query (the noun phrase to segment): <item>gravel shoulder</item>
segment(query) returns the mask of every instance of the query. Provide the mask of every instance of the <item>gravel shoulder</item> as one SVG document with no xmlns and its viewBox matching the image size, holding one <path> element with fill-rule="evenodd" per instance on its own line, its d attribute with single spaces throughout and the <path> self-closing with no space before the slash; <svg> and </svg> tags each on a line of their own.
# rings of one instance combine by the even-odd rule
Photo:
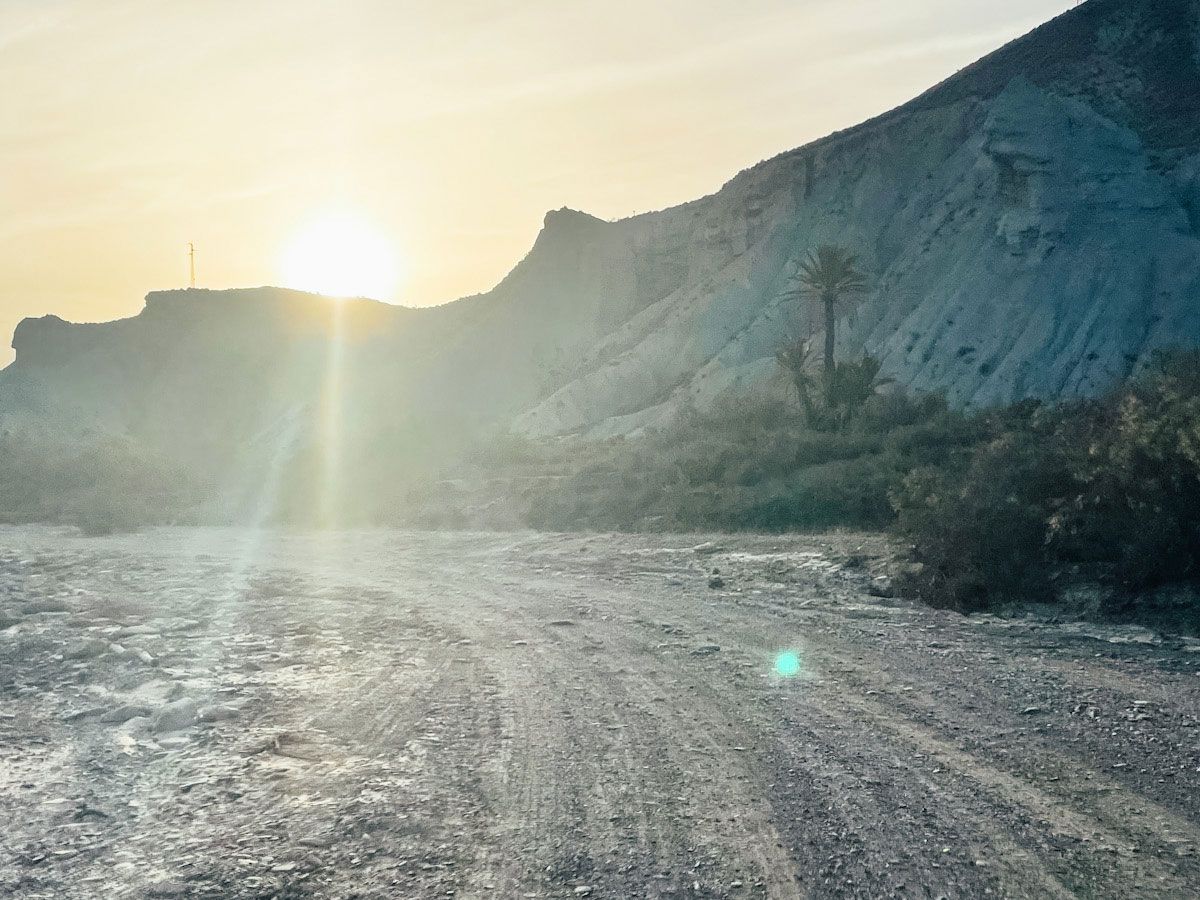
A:
<svg viewBox="0 0 1200 900">
<path fill-rule="evenodd" d="M 0 528 L 0 871 L 0 895 L 36 898 L 737 897 L 1195 897 L 1200 881 L 1200 643 L 1138 629 L 957 616 L 874 595 L 889 549 L 881 537 L 856 533 L 796 537 L 571 535 L 363 532 L 289 536 L 229 529 L 167 529 L 98 539 L 50 528 Z"/>
</svg>

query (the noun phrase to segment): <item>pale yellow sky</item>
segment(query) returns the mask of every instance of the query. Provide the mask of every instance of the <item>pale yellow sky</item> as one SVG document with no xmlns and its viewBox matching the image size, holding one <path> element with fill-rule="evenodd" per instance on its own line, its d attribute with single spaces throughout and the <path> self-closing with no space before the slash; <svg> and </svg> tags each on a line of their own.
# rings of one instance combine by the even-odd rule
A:
<svg viewBox="0 0 1200 900">
<path fill-rule="evenodd" d="M 546 210 L 567 205 L 608 219 L 668 206 L 712 192 L 743 167 L 898 105 L 973 60 L 1076 3 L 1066 0 L 530 0 L 521 2 L 374 0 L 0 0 L 0 360 L 9 362 L 8 337 L 20 317 L 50 313 L 81 322 L 136 314 L 146 291 L 186 285 L 186 242 L 196 242 L 199 285 L 221 287 L 281 283 L 280 259 L 294 234 L 329 211 L 348 211 L 379 228 L 399 258 L 403 274 L 390 302 L 431 304 L 490 288 L 528 250 Z"/>
</svg>

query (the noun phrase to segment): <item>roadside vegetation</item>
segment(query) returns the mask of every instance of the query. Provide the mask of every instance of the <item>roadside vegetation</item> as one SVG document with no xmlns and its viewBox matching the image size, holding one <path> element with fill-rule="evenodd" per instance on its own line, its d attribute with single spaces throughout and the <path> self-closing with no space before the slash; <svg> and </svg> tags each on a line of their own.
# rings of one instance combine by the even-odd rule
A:
<svg viewBox="0 0 1200 900">
<path fill-rule="evenodd" d="M 1103 399 L 1048 406 L 1028 402 L 976 416 L 982 438 L 965 453 L 953 454 L 944 465 L 913 469 L 891 492 L 897 530 L 912 541 L 915 564 L 903 582 L 905 591 L 931 604 L 967 611 L 988 609 L 1013 601 L 1063 602 L 1082 584 L 1093 586 L 1088 595 L 1097 612 L 1122 616 L 1144 606 L 1143 612 L 1193 631 L 1200 627 L 1200 610 L 1195 589 L 1200 582 L 1200 352 L 1162 355 L 1151 369 Z"/>
<path fill-rule="evenodd" d="M 777 532 L 845 527 L 890 530 L 910 549 L 895 581 L 898 591 L 934 606 L 972 612 L 1044 603 L 1072 615 L 1133 618 L 1200 633 L 1200 352 L 1169 353 L 1105 398 L 1057 404 L 1033 402 L 968 413 L 950 409 L 939 395 L 908 396 L 882 377 L 873 357 L 835 360 L 832 332 L 837 306 L 865 285 L 852 253 L 824 247 L 798 267 L 794 296 L 816 303 L 829 326 L 820 353 L 800 338 L 778 353 L 780 379 L 791 393 L 743 397 L 683 415 L 632 436 L 603 440 L 579 436 L 539 441 L 436 422 L 369 431 L 345 441 L 334 481 L 324 447 L 302 443 L 266 477 L 255 465 L 236 459 L 202 472 L 151 452 L 131 438 L 80 432 L 69 440 L 42 432 L 0 432 L 0 523 L 71 523 L 92 534 L 176 522 L 243 522 L 301 527 L 384 525 L 439 528 L 533 528 L 547 530 L 746 530 Z"/>
<path fill-rule="evenodd" d="M 1028 402 L 969 414 L 950 410 L 941 398 L 879 391 L 877 361 L 837 362 L 832 373 L 811 377 L 808 401 L 730 402 L 632 438 L 533 444 L 514 438 L 490 442 L 459 467 L 459 477 L 411 494 L 404 502 L 429 524 L 480 527 L 518 524 L 545 530 L 726 530 L 787 531 L 845 527 L 891 530 L 910 549 L 895 583 L 902 593 L 938 607 L 977 612 L 1046 603 L 1072 615 L 1138 619 L 1190 631 L 1200 628 L 1200 352 L 1161 355 L 1149 370 L 1104 398 L 1059 404 Z"/>
<path fill-rule="evenodd" d="M 53 523 L 76 525 L 85 533 L 98 534 L 129 530 L 142 526 L 180 522 L 192 516 L 204 493 L 201 482 L 192 473 L 146 451 L 130 439 L 98 434 L 84 434 L 65 441 L 49 437 L 44 432 L 9 429 L 0 434 L 0 524 Z"/>
<path fill-rule="evenodd" d="M 705 413 L 691 412 L 670 425 L 635 438 L 564 446 L 564 460 L 574 461 L 563 476 L 533 483 L 527 523 L 538 528 L 785 531 L 845 526 L 881 528 L 894 519 L 889 493 L 913 470 L 948 466 L 954 454 L 975 442 L 977 429 L 971 420 L 948 410 L 941 398 L 910 399 L 896 396 L 873 398 L 851 422 L 834 429 L 815 428 L 783 403 L 737 400 Z"/>
</svg>

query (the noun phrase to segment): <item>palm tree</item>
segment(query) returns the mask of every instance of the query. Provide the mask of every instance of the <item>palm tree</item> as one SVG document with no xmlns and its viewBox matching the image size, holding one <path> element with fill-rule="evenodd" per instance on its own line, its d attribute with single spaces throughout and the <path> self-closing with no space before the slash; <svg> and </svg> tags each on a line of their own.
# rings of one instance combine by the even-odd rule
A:
<svg viewBox="0 0 1200 900">
<path fill-rule="evenodd" d="M 812 426 L 816 421 L 817 415 L 811 392 L 816 386 L 812 377 L 808 372 L 809 345 L 807 341 L 798 341 L 780 350 L 776 357 L 779 365 L 791 381 L 805 414 L 806 421 Z"/>
<path fill-rule="evenodd" d="M 853 418 L 868 400 L 872 398 L 882 387 L 894 383 L 894 378 L 879 376 L 881 365 L 880 361 L 870 356 L 864 356 L 860 362 L 838 362 L 830 376 L 826 381 L 826 404 L 832 410 L 844 409 L 842 419 L 847 421 Z"/>
<path fill-rule="evenodd" d="M 847 248 L 835 245 L 822 245 L 816 250 L 810 252 L 799 268 L 800 287 L 803 292 L 819 300 L 823 306 L 825 332 L 824 339 L 824 371 L 827 378 L 832 374 L 834 367 L 836 306 L 843 297 L 864 292 L 867 286 L 865 277 L 858 267 L 858 257 Z"/>
</svg>

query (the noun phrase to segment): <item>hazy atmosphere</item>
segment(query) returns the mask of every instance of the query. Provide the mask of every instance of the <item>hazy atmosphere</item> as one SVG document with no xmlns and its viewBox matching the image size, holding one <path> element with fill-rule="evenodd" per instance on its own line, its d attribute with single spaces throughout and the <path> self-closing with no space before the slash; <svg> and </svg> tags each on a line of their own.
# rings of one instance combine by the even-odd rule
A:
<svg viewBox="0 0 1200 900">
<path fill-rule="evenodd" d="M 78 322 L 136 314 L 147 291 L 187 285 L 186 241 L 197 244 L 198 284 L 207 288 L 288 283 L 282 260 L 298 232 L 326 215 L 354 216 L 390 243 L 393 274 L 365 283 L 386 301 L 423 306 L 488 289 L 527 251 L 546 211 L 566 205 L 607 219 L 657 209 L 707 194 L 748 165 L 893 107 L 1072 4 L 1063 0 L 922 0 L 901 4 L 876 0 L 665 0 L 653 3 L 531 0 L 519 4 L 296 0 L 287 3 L 7 0 L 0 11 L 0 116 L 6 124 L 0 143 L 0 333 L 8 335 L 20 317 L 51 312 Z M 0 363 L 12 358 L 4 339 Z"/>
<path fill-rule="evenodd" d="M 0 328 L 12 343 L 0 356 L 0 896 L 28 900 L 977 900 L 1196 900 L 1200 874 L 1200 0 L 589 2 L 191 2 L 0 0 Z"/>
</svg>

